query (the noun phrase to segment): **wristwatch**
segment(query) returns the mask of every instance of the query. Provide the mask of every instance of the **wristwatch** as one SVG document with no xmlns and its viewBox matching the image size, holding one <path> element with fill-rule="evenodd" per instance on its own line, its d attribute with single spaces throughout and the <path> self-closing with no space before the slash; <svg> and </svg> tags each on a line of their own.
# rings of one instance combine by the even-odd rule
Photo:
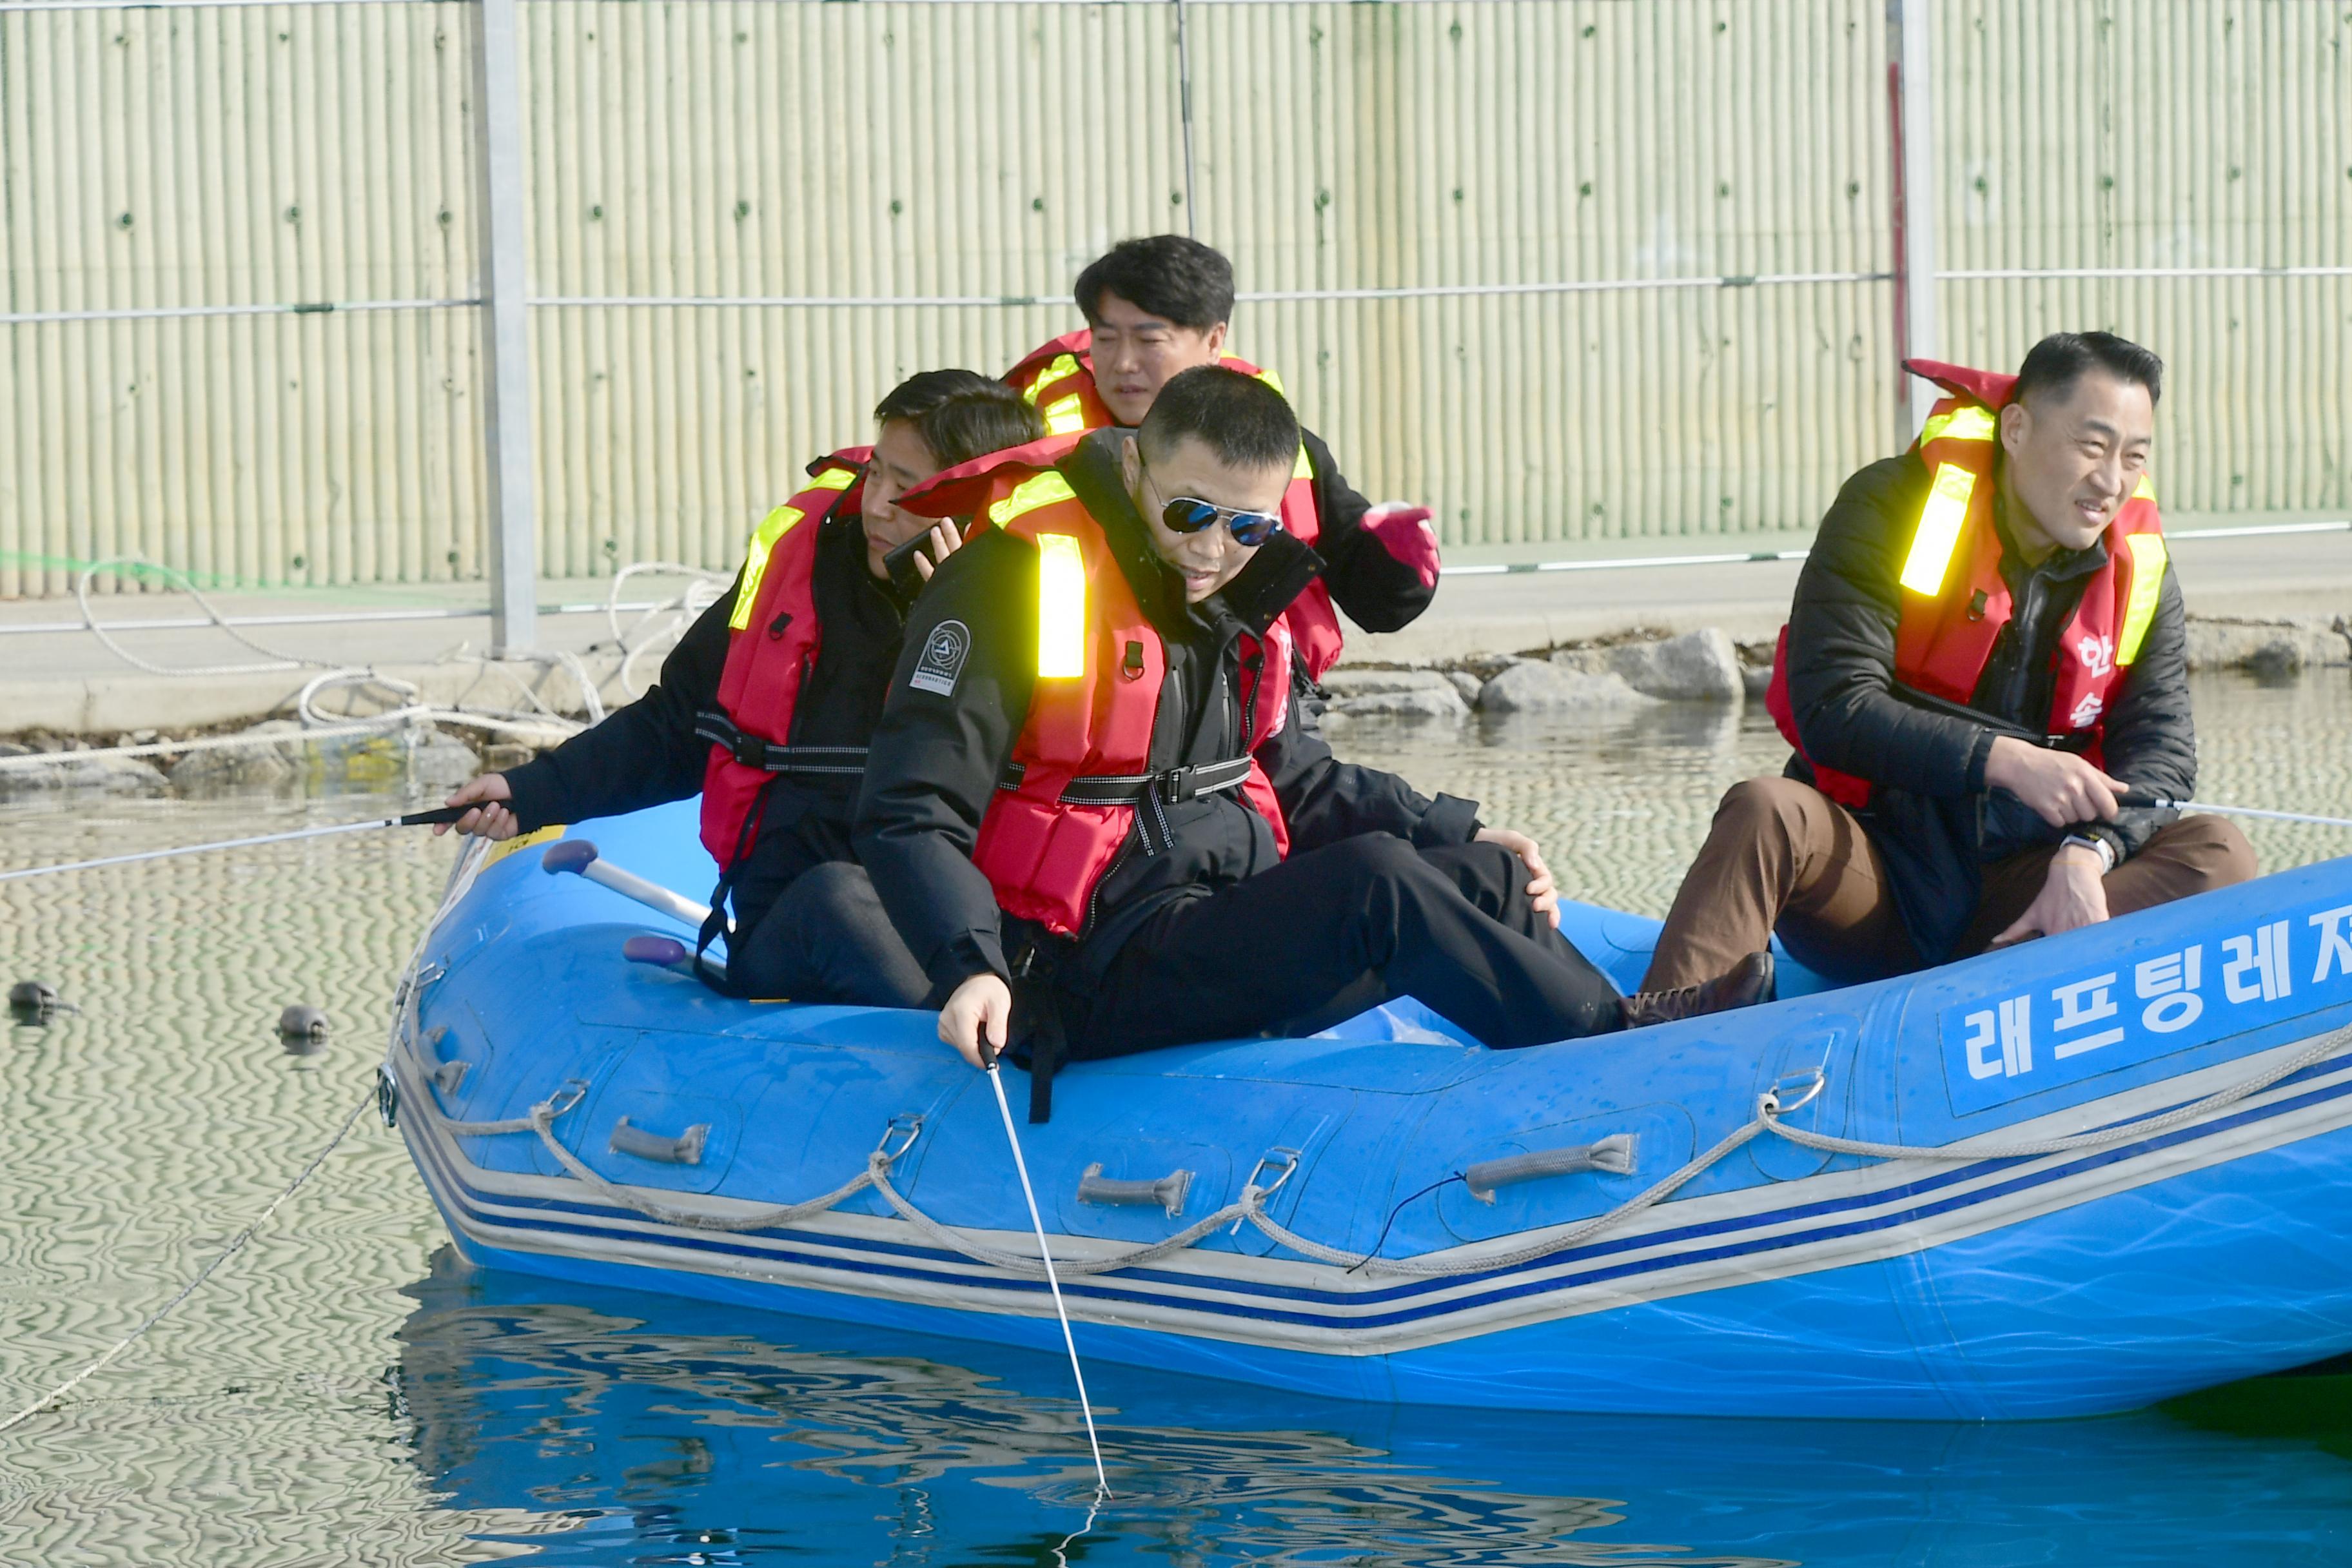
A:
<svg viewBox="0 0 2352 1568">
<path fill-rule="evenodd" d="M 2082 847 L 2090 849 L 2098 856 L 2102 865 L 2102 875 L 2112 872 L 2117 864 L 2116 852 L 2105 838 L 2092 835 L 2076 833 L 2068 836 L 2062 841 L 2062 847 Z"/>
</svg>

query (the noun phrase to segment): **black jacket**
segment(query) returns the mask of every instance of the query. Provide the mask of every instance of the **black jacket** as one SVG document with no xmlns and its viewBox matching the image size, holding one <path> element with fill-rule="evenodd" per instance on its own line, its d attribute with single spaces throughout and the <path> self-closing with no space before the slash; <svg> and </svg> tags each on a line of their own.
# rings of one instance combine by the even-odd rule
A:
<svg viewBox="0 0 2352 1568">
<path fill-rule="evenodd" d="M 1359 626 L 1369 632 L 1391 632 L 1403 627 L 1425 610 L 1433 598 L 1434 585 L 1423 584 L 1417 569 L 1393 557 L 1380 541 L 1360 526 L 1371 504 L 1341 476 L 1327 445 L 1311 431 L 1302 435 L 1313 471 L 1320 529 L 1314 550 L 1324 561 L 1323 580 L 1336 605 Z"/>
<path fill-rule="evenodd" d="M 698 794 L 711 746 L 693 733 L 697 713 L 715 709 L 729 645 L 729 621 L 740 577 L 734 586 L 698 617 L 664 662 L 659 680 L 640 698 L 547 754 L 507 773 L 514 813 L 524 829 L 631 811 Z M 864 746 L 880 715 L 904 633 L 905 609 L 892 588 L 867 571 L 866 536 L 859 519 L 835 517 L 824 522 L 812 567 L 812 591 L 824 634 L 818 658 L 794 703 L 793 744 Z M 817 863 L 854 858 L 849 837 L 857 781 L 791 778 L 773 784 L 756 842 L 735 885 L 733 900 L 740 923 L 753 925 L 786 886 Z"/>
<path fill-rule="evenodd" d="M 971 860 L 979 829 L 1029 712 L 1036 652 L 1036 549 L 1018 535 L 986 530 L 943 564 L 915 607 L 903 658 L 871 747 L 855 845 L 899 932 L 942 993 L 983 971 L 1011 978 L 1009 954 L 1050 944 L 1066 982 L 1084 991 L 1143 920 L 1172 900 L 1208 895 L 1277 863 L 1271 827 L 1236 790 L 1140 809 L 1112 868 L 1101 880 L 1073 964 L 1061 964 L 1042 928 L 1002 915 L 988 879 Z M 1148 529 L 1120 489 L 1114 436 L 1097 432 L 1061 465 L 1102 526 L 1122 571 L 1165 646 L 1167 668 L 1150 745 L 1152 771 L 1233 759 L 1254 748 L 1269 773 L 1291 829 L 1294 854 L 1360 833 L 1385 831 L 1424 844 L 1467 842 L 1478 828 L 1475 804 L 1443 796 L 1432 804 L 1391 775 L 1338 762 L 1307 721 L 1267 740 L 1251 736 L 1241 696 L 1242 634 L 1259 635 L 1313 576 L 1317 554 L 1287 535 L 1276 535 L 1225 590 L 1193 606 L 1151 550 Z M 934 630 L 951 621 L 965 627 L 967 651 L 946 693 L 914 684 Z M 1150 845 L 1140 837 L 1147 815 L 1153 825 Z"/>
<path fill-rule="evenodd" d="M 1888 868 L 1895 900 L 1918 954 L 1930 964 L 1947 960 L 1975 912 L 1984 864 L 2056 841 L 2071 831 L 2093 832 L 2128 857 L 2176 814 L 2126 807 L 2114 825 L 2053 829 L 2006 791 L 1987 790 L 1984 776 L 1994 729 L 1902 700 L 1892 692 L 1900 573 L 1930 479 L 1916 453 L 1873 463 L 1850 479 L 1824 520 L 1796 590 L 1789 628 L 1788 695 L 1805 753 L 1823 765 L 1870 780 L 1877 787 L 1862 821 Z M 2105 719 L 2105 772 L 2168 798 L 2189 799 L 2196 783 L 2196 751 L 2187 679 L 2185 616 L 2178 581 L 2168 568 L 2154 621 Z M 2107 554 L 2103 542 L 2079 552 L 2060 551 L 2029 569 L 2004 531 L 2003 572 L 2014 605 L 1969 704 L 1992 721 L 2042 735 L 2051 718 L 2058 637 Z M 1787 772 L 1810 783 L 1812 772 L 1798 755 Z"/>
</svg>

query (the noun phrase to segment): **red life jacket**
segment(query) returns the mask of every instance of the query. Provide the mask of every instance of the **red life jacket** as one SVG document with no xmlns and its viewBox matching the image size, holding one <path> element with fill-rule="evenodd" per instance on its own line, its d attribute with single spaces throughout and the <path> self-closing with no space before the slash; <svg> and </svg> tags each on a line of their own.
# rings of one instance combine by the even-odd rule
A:
<svg viewBox="0 0 2352 1568">
<path fill-rule="evenodd" d="M 700 838 L 725 875 L 758 835 L 754 809 L 770 782 L 780 773 L 844 776 L 863 773 L 863 747 L 794 747 L 788 744 L 797 697 L 821 650 L 823 634 L 814 598 L 812 575 L 821 526 L 836 512 L 857 513 L 869 447 L 853 447 L 810 463 L 811 483 L 765 517 L 751 537 L 730 623 L 729 648 L 718 692 L 718 710 L 698 714 L 696 733 L 712 742 L 702 795 Z"/>
<path fill-rule="evenodd" d="M 1270 781 L 1250 751 L 1286 722 L 1292 642 L 1278 619 L 1262 641 L 1245 639 L 1244 755 L 1225 761 L 1151 773 L 1150 745 L 1165 670 L 1164 648 L 1097 523 L 1055 464 L 1076 441 L 1064 435 L 950 468 L 900 499 L 900 508 L 925 516 L 971 516 L 974 529 L 991 525 L 1030 541 L 1037 549 L 1038 664 L 1028 715 L 1004 778 L 981 826 L 972 859 L 990 879 L 1002 909 L 1072 938 L 1087 930 L 1094 891 L 1134 830 L 1150 852 L 1166 829 L 1155 805 L 1238 788 L 1272 827 L 1278 850 L 1286 851 L 1287 831 Z"/>
<path fill-rule="evenodd" d="M 1067 436 L 1118 424 L 1098 393 L 1092 368 L 1090 329 L 1081 329 L 1055 338 L 1034 351 L 1003 378 L 1039 409 L 1052 436 Z M 1327 585 L 1318 579 L 1285 612 L 1298 654 L 1312 678 L 1318 679 L 1337 662 L 1345 640 Z M 1312 463 L 1303 442 L 1279 510 L 1286 531 L 1312 548 L 1320 533 Z M 1258 378 L 1280 393 L 1285 391 L 1279 375 L 1227 354 L 1220 362 L 1226 368 Z"/>
<path fill-rule="evenodd" d="M 2013 606 L 2000 571 L 2001 543 L 1994 521 L 1999 411 L 2009 402 L 2015 377 L 1919 360 L 1905 365 L 1949 394 L 1935 405 L 1914 447 L 1933 476 L 1903 565 L 1894 677 L 1897 684 L 1951 703 L 1969 704 Z M 2087 737 L 2084 755 L 2100 764 L 2105 720 L 2112 697 L 2138 655 L 2157 609 L 2168 558 L 2152 481 L 2145 477 L 2105 531 L 2108 561 L 2086 584 L 2078 609 L 2059 639 L 2053 707 L 2045 730 L 2050 737 Z M 1788 627 L 1782 626 L 1767 706 L 1785 738 L 1804 755 L 1788 691 Z M 1822 793 L 1853 808 L 1868 805 L 1871 783 L 1808 760 Z"/>
</svg>

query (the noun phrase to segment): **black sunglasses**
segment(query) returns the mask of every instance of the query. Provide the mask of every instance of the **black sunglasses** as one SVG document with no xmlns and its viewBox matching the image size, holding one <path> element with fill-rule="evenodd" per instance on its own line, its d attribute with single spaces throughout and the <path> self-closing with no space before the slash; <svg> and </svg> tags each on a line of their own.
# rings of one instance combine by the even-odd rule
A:
<svg viewBox="0 0 2352 1568">
<path fill-rule="evenodd" d="M 1283 530 L 1283 523 L 1277 515 L 1227 507 L 1192 497 L 1181 496 L 1167 500 L 1161 510 L 1161 521 L 1170 531 L 1181 535 L 1199 532 L 1223 521 L 1230 529 L 1236 542 L 1244 547 L 1255 547 Z"/>
</svg>

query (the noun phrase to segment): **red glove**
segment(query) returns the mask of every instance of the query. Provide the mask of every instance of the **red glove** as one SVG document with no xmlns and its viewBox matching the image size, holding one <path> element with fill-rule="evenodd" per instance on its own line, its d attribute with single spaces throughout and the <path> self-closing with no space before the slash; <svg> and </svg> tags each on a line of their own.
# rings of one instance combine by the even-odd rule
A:
<svg viewBox="0 0 2352 1568">
<path fill-rule="evenodd" d="M 1373 505 L 1363 517 L 1360 526 L 1374 537 L 1394 559 L 1415 569 L 1424 587 L 1433 589 L 1438 582 L 1441 547 L 1432 521 L 1433 514 L 1430 508 L 1400 501 L 1386 501 Z"/>
</svg>

